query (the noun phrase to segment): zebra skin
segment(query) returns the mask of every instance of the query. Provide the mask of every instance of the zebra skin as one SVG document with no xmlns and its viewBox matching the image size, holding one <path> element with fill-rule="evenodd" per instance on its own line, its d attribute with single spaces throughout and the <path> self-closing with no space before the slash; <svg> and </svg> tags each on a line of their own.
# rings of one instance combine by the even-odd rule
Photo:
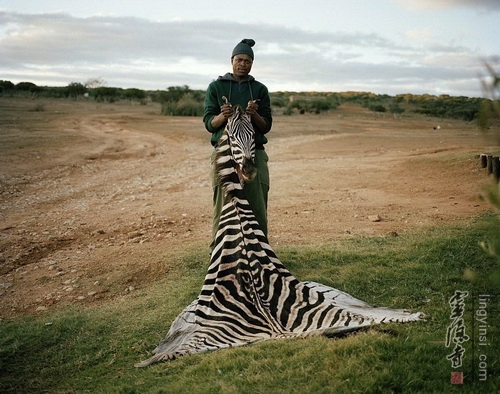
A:
<svg viewBox="0 0 500 394">
<path fill-rule="evenodd" d="M 216 169 L 225 194 L 225 201 L 208 270 L 200 293 L 196 299 L 181 312 L 172 324 L 166 336 L 154 350 L 152 357 L 135 365 L 142 368 L 156 362 L 171 360 L 184 355 L 250 344 L 265 340 L 320 335 L 332 336 L 380 323 L 417 321 L 425 317 L 422 313 L 412 313 L 402 310 L 374 307 L 337 289 L 313 282 L 302 282 L 295 278 L 278 259 L 260 228 L 248 203 L 243 197 L 242 190 L 245 179 L 253 176 L 252 161 L 254 150 L 253 139 L 246 138 L 253 130 L 249 117 L 237 105 L 216 148 Z"/>
</svg>

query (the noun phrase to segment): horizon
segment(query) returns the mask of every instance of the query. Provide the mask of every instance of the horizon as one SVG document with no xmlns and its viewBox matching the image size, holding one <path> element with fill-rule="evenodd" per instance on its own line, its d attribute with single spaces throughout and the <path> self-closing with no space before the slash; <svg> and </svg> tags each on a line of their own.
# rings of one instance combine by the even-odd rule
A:
<svg viewBox="0 0 500 394">
<path fill-rule="evenodd" d="M 378 96 L 384 96 L 395 97 L 407 95 L 416 96 L 447 97 L 464 97 L 470 99 L 486 99 L 493 100 L 489 97 L 456 95 L 454 95 L 443 93 L 439 94 L 425 93 L 415 93 L 409 92 L 394 94 L 394 95 L 361 90 L 357 91 L 352 90 L 340 91 L 320 91 L 316 90 L 292 91 L 293 90 L 287 91 L 280 90 L 276 91 L 269 91 L 270 94 L 277 94 L 281 93 L 286 94 L 309 94 L 313 93 L 324 94 L 372 94 Z M 193 89 L 189 86 L 185 85 L 174 86 L 170 86 L 164 89 L 142 89 L 135 87 L 108 86 L 107 84 L 93 88 L 89 88 L 83 83 L 77 81 L 73 81 L 65 85 L 39 85 L 31 81 L 21 80 L 15 83 L 12 81 L 0 79 L 0 82 L 11 82 L 15 86 L 21 83 L 28 83 L 33 84 L 37 87 L 42 88 L 52 88 L 63 89 L 68 87 L 72 83 L 78 83 L 90 90 L 92 89 L 105 88 L 113 88 L 125 90 L 131 89 L 135 89 L 147 92 L 155 92 L 166 91 L 170 88 L 185 87 L 192 91 L 201 91 L 205 93 L 206 89 Z"/>
</svg>

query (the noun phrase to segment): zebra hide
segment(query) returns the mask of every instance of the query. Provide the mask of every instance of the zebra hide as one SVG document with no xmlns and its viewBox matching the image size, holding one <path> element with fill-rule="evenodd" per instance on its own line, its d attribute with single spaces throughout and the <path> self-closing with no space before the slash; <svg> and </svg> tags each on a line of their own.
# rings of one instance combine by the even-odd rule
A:
<svg viewBox="0 0 500 394">
<path fill-rule="evenodd" d="M 241 185 L 231 158 L 231 148 L 227 134 L 224 133 L 217 148 L 218 173 L 226 194 L 226 202 L 223 208 L 209 267 L 200 293 L 196 299 L 180 313 L 171 326 L 166 336 L 154 350 L 152 357 L 135 365 L 140 368 L 156 362 L 170 360 L 185 355 L 250 344 L 265 340 L 320 335 L 332 336 L 376 324 L 394 322 L 400 323 L 420 320 L 425 316 L 421 313 L 412 313 L 402 310 L 374 307 L 339 290 L 318 283 L 298 281 L 285 267 L 276 256 L 259 226 L 248 203 L 242 196 Z"/>
</svg>

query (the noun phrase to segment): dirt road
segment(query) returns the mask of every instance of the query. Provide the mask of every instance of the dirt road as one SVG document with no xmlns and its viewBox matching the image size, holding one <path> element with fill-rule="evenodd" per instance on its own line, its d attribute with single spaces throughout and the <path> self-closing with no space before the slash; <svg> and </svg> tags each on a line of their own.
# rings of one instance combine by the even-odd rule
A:
<svg viewBox="0 0 500 394">
<path fill-rule="evenodd" d="M 211 225 L 210 146 L 200 118 L 162 117 L 156 104 L 138 105 L 128 103 L 98 104 L 93 102 L 0 98 L 0 318 L 4 319 L 23 314 L 40 313 L 65 304 L 101 302 L 147 286 L 151 282 L 167 275 L 173 255 L 190 247 L 209 248 Z M 324 243 L 344 237 L 361 236 L 395 236 L 411 229 L 470 219 L 492 208 L 478 197 L 488 179 L 475 155 L 496 149 L 487 144 L 473 124 L 406 115 L 399 119 L 354 107 L 342 107 L 328 115 L 276 116 L 267 151 L 270 157 L 271 186 L 269 212 L 270 245 L 274 246 Z"/>
</svg>

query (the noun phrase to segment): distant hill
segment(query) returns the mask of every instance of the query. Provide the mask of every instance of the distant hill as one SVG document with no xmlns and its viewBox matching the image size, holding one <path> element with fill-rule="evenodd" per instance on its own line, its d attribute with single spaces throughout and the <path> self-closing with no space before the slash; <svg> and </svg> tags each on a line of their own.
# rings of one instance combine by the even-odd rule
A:
<svg viewBox="0 0 500 394">
<path fill-rule="evenodd" d="M 311 113 L 322 113 L 335 110 L 339 105 L 347 103 L 364 107 L 375 112 L 392 114 L 399 116 L 404 113 L 417 113 L 435 117 L 460 119 L 466 121 L 472 121 L 478 119 L 482 106 L 491 100 L 483 98 L 471 98 L 462 96 L 401 94 L 396 96 L 382 95 L 366 92 L 280 92 L 271 92 L 271 101 L 274 112 L 289 115 Z M 187 116 L 202 116 L 205 91 L 201 90 L 193 90 L 186 86 L 180 86 L 170 87 L 164 90 L 146 91 L 134 88 L 125 89 L 105 86 L 103 81 L 84 84 L 73 82 L 64 87 L 57 87 L 39 86 L 30 82 L 22 82 L 15 84 L 9 81 L 0 80 L 0 96 L 22 96 L 75 99 L 83 98 L 95 100 L 99 102 L 114 102 L 120 100 L 129 100 L 145 104 L 149 101 L 162 103 L 162 113 L 166 115 Z"/>
</svg>

